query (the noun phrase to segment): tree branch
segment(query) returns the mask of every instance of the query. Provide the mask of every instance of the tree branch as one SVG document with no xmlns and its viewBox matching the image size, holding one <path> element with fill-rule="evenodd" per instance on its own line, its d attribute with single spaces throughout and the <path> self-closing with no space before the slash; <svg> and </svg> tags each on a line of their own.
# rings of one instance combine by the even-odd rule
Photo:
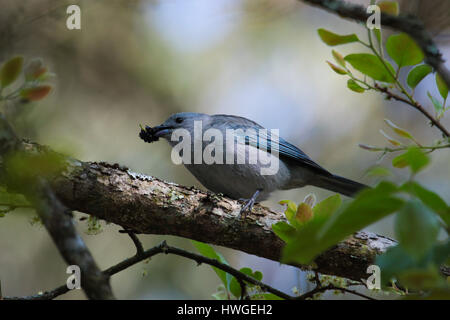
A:
<svg viewBox="0 0 450 320">
<path fill-rule="evenodd" d="M 134 231 L 125 230 L 121 230 L 118 232 L 128 234 L 131 239 L 133 242 L 136 248 L 136 255 L 138 256 L 142 256 L 144 253 L 144 249 L 142 244 L 135 233 L 134 232 Z"/>
<path fill-rule="evenodd" d="M 208 192 L 163 181 L 153 177 L 135 173 L 124 167 L 102 163 L 83 162 L 67 157 L 65 170 L 49 180 L 52 189 L 60 200 L 70 209 L 84 212 L 121 226 L 126 230 L 131 230 L 137 233 L 175 235 L 235 249 L 279 262 L 284 242 L 273 233 L 271 225 L 279 221 L 285 221 L 284 214 L 274 212 L 260 205 L 255 205 L 251 213 L 244 219 L 240 219 L 238 215 L 242 205 L 240 202 Z M 362 278 L 367 278 L 366 268 L 373 263 L 375 256 L 396 243 L 391 239 L 368 232 L 359 232 L 325 252 L 316 258 L 314 269 L 321 273 L 339 276 L 358 281 Z M 23 149 L 32 154 L 55 153 L 48 148 L 35 144 L 24 142 Z M 313 266 L 301 266 L 312 270 Z"/>
<path fill-rule="evenodd" d="M 136 247 L 136 255 L 102 272 L 103 276 L 107 278 L 153 255 L 164 252 L 181 256 L 221 268 L 219 262 L 164 244 L 145 251 L 135 233 L 166 234 L 180 236 L 232 248 L 273 260 L 278 261 L 284 244 L 272 231 L 271 224 L 285 219 L 283 215 L 256 204 L 245 220 L 238 217 L 242 203 L 211 193 L 162 181 L 153 177 L 138 174 L 116 164 L 82 162 L 73 158 L 65 157 L 65 170 L 48 180 L 50 188 L 61 201 L 73 210 L 81 211 L 124 227 L 123 233 L 128 233 Z M 314 266 L 298 266 L 326 274 L 338 276 L 358 281 L 367 277 L 366 271 L 368 266 L 373 263 L 375 256 L 396 244 L 394 240 L 368 232 L 358 232 L 317 257 Z M 20 148 L 31 154 L 42 154 L 55 153 L 49 148 L 23 141 Z M 22 299 L 51 299 L 68 291 L 65 285 L 43 294 L 25 297 Z M 300 297 L 291 297 L 261 283 L 256 283 L 266 290 L 287 299 Z M 356 294 L 345 288 L 328 287 L 317 289 L 315 293 L 330 290 L 338 290 Z M 226 269 L 222 269 L 239 278 L 238 270 Z M 445 267 L 441 271 L 446 275 L 450 275 L 450 270 Z M 240 277 L 241 280 L 256 284 L 254 280 Z"/>
<path fill-rule="evenodd" d="M 83 162 L 66 156 L 64 171 L 48 179 L 49 183 L 56 196 L 70 209 L 84 212 L 121 226 L 136 233 L 151 234 L 174 235 L 231 248 L 279 262 L 284 242 L 273 233 L 271 225 L 279 221 L 286 221 L 283 214 L 274 212 L 260 205 L 255 205 L 251 213 L 244 220 L 238 217 L 242 204 L 237 201 L 208 192 L 163 181 L 153 177 L 135 173 L 124 167 L 105 163 Z M 394 240 L 368 232 L 358 232 L 320 255 L 315 260 L 314 266 L 298 266 L 326 274 L 338 276 L 358 281 L 367 278 L 366 268 L 373 263 L 376 256 L 396 244 Z M 32 154 L 46 154 L 55 152 L 46 147 L 23 141 L 22 149 Z M 450 268 L 442 268 L 443 274 L 450 275 Z"/>
<path fill-rule="evenodd" d="M 408 33 L 417 43 L 421 48 L 425 55 L 425 62 L 432 66 L 442 77 L 450 89 L 450 72 L 445 66 L 440 52 L 431 35 L 426 29 L 424 25 L 417 17 L 410 15 L 404 15 L 394 16 L 383 13 L 381 15 L 381 24 L 384 26 Z M 323 9 L 340 16 L 346 18 L 365 23 L 370 15 L 367 13 L 366 8 L 360 5 L 345 2 L 338 0 L 300 0 L 303 2 Z"/>
<path fill-rule="evenodd" d="M 16 152 L 21 151 L 24 146 L 17 137 L 7 121 L 0 114 L 0 153 L 3 167 L 1 181 L 4 184 L 8 185 L 13 184 L 18 191 L 23 193 L 34 207 L 65 261 L 70 265 L 79 265 L 81 272 L 81 284 L 88 298 L 93 299 L 110 299 L 114 298 L 108 279 L 101 273 L 88 249 L 75 230 L 70 211 L 58 200 L 53 191 L 49 186 L 46 180 L 38 176 L 25 183 L 18 181 L 11 182 L 11 180 L 16 178 L 5 165 L 5 160 Z"/>
<path fill-rule="evenodd" d="M 375 88 L 379 90 L 381 92 L 385 94 L 388 99 L 393 99 L 407 104 L 418 110 L 420 112 L 427 118 L 430 120 L 431 124 L 437 127 L 446 137 L 450 137 L 450 134 L 446 128 L 441 124 L 439 120 L 435 118 L 420 104 L 418 102 L 414 103 L 392 92 L 386 87 L 380 86 L 379 84 L 375 83 Z"/>
<path fill-rule="evenodd" d="M 216 260 L 178 248 L 167 245 L 166 241 L 163 241 L 162 243 L 152 248 L 125 260 L 103 271 L 104 276 L 109 277 L 122 271 L 135 264 L 159 254 L 172 254 L 190 259 L 197 262 L 197 264 L 205 263 L 220 269 L 234 276 L 241 281 L 246 281 L 260 287 L 264 290 L 274 294 L 284 299 L 292 299 L 294 298 L 241 272 L 231 267 Z M 65 284 L 51 291 L 36 295 L 21 297 L 4 297 L 5 300 L 46 300 L 53 299 L 60 295 L 70 291 Z"/>
</svg>

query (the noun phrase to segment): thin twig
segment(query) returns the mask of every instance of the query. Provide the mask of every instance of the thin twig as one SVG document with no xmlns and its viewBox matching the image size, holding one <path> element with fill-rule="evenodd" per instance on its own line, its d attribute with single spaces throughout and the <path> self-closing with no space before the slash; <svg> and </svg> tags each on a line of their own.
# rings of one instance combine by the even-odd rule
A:
<svg viewBox="0 0 450 320">
<path fill-rule="evenodd" d="M 330 290 L 338 290 L 354 294 L 369 299 L 374 299 L 352 290 L 331 285 L 323 287 L 319 286 L 315 289 L 301 296 L 291 296 L 249 276 L 230 266 L 222 263 L 214 259 L 207 258 L 207 257 L 178 248 L 167 245 L 165 240 L 162 243 L 152 248 L 145 251 L 139 255 L 137 254 L 103 271 L 103 274 L 109 277 L 126 269 L 137 263 L 161 253 L 168 254 L 172 254 L 184 257 L 194 261 L 198 264 L 204 263 L 224 271 L 235 277 L 241 285 L 241 298 L 243 299 L 247 296 L 245 282 L 258 286 L 263 290 L 271 293 L 286 300 L 301 300 L 312 297 L 315 293 Z M 65 284 L 53 290 L 42 294 L 20 297 L 4 297 L 5 300 L 44 300 L 53 299 L 70 291 Z"/>
<path fill-rule="evenodd" d="M 378 300 L 374 298 L 366 295 L 365 295 L 354 290 L 336 286 L 332 284 L 329 284 L 325 286 L 319 285 L 317 286 L 312 290 L 300 296 L 296 297 L 295 296 L 295 300 L 304 300 L 313 298 L 315 294 L 327 291 L 334 290 L 340 291 L 346 293 L 350 293 L 354 295 L 356 295 L 369 300 Z"/>
<path fill-rule="evenodd" d="M 247 294 L 246 286 L 245 282 L 241 279 L 237 279 L 238 282 L 240 286 L 241 290 L 241 294 L 240 298 L 241 300 L 245 300 L 249 298 Z"/>
<path fill-rule="evenodd" d="M 264 290 L 274 294 L 284 299 L 292 299 L 292 297 L 280 291 L 245 274 L 235 269 L 228 265 L 222 263 L 214 259 L 211 259 L 198 254 L 193 253 L 174 247 L 169 246 L 164 242 L 160 245 L 164 248 L 164 253 L 168 254 L 172 254 L 185 257 L 195 261 L 198 263 L 204 263 L 213 266 L 222 270 L 237 278 L 250 283 L 259 287 Z"/>
<path fill-rule="evenodd" d="M 416 109 L 429 119 L 431 123 L 439 129 L 446 137 L 450 137 L 450 133 L 449 132 L 440 122 L 440 121 L 433 117 L 422 105 L 417 102 L 414 103 L 405 98 L 402 97 L 392 92 L 387 88 L 383 87 L 376 83 L 375 86 L 376 89 L 386 94 L 388 99 L 392 99 L 403 102 L 411 106 Z"/>
<path fill-rule="evenodd" d="M 118 231 L 121 233 L 126 233 L 130 237 L 134 244 L 136 248 L 136 255 L 141 257 L 144 252 L 144 249 L 142 244 L 140 240 L 138 238 L 135 232 L 131 230 L 124 230 L 126 229 Z"/>
</svg>

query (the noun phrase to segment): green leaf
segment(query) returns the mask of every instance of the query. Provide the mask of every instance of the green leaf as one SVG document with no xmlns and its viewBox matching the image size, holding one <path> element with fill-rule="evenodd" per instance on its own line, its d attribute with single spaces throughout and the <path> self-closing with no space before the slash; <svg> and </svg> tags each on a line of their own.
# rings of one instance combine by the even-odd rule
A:
<svg viewBox="0 0 450 320">
<path fill-rule="evenodd" d="M 440 266 L 443 264 L 449 264 L 448 261 L 450 258 L 450 240 L 448 237 L 447 240 L 442 243 L 437 243 L 439 244 L 435 245 L 431 253 L 430 259 L 436 266 Z"/>
<path fill-rule="evenodd" d="M 383 286 L 389 286 L 391 280 L 398 274 L 405 270 L 412 268 L 416 265 L 416 262 L 401 246 L 397 245 L 390 248 L 384 253 L 376 257 L 375 264 L 379 266 L 381 271 L 381 281 Z"/>
<path fill-rule="evenodd" d="M 437 114 L 440 114 L 443 110 L 443 104 L 433 96 L 432 96 L 430 92 L 427 92 L 427 94 L 433 105 Z"/>
<path fill-rule="evenodd" d="M 433 269 L 438 271 L 440 266 L 445 263 L 450 254 L 450 240 L 447 239 L 445 242 L 436 244 L 420 259 L 418 259 L 408 253 L 402 245 L 398 245 L 390 248 L 384 253 L 376 258 L 375 264 L 379 266 L 381 270 L 382 284 L 384 285 L 388 285 L 390 280 L 394 278 L 398 278 L 403 286 L 403 281 L 407 279 L 409 274 L 420 271 L 425 272 L 433 272 Z"/>
<path fill-rule="evenodd" d="M 213 259 L 215 259 L 220 262 L 228 265 L 228 263 L 224 257 L 219 253 L 218 253 L 209 245 L 208 244 L 193 240 L 191 240 L 191 241 L 198 251 L 204 256 Z M 212 267 L 212 268 L 221 280 L 225 287 L 229 292 L 230 289 L 230 283 L 233 277 L 229 274 L 224 271 L 213 266 Z"/>
<path fill-rule="evenodd" d="M 394 197 L 393 194 L 398 191 L 398 187 L 394 184 L 389 182 L 383 181 L 374 188 L 364 190 L 351 202 L 348 205 L 331 217 L 324 228 L 321 232 L 321 237 L 335 243 L 343 239 L 347 236 L 361 229 L 398 210 L 404 204 L 403 200 Z"/>
<path fill-rule="evenodd" d="M 401 137 L 409 139 L 414 141 L 414 137 L 407 131 L 404 129 L 399 127 L 390 120 L 388 119 L 384 119 L 385 123 L 398 135 Z"/>
<path fill-rule="evenodd" d="M 338 52 L 334 50 L 332 50 L 332 54 L 335 60 L 340 66 L 345 68 L 346 64 L 346 63 L 343 56 Z"/>
<path fill-rule="evenodd" d="M 392 35 L 387 39 L 386 44 L 386 49 L 389 55 L 397 64 L 399 68 L 406 66 L 415 65 L 423 61 L 424 55 L 420 48 L 410 36 L 405 33 Z"/>
<path fill-rule="evenodd" d="M 318 33 L 323 42 L 330 46 L 334 46 L 344 44 L 350 43 L 358 41 L 358 37 L 354 34 L 344 35 L 339 35 L 324 29 L 318 29 Z"/>
<path fill-rule="evenodd" d="M 335 212 L 336 212 L 341 205 L 342 204 L 342 200 L 339 194 L 338 194 L 331 196 L 320 202 L 315 205 L 313 209 L 313 214 L 314 212 L 313 218 L 317 217 L 321 219 L 327 219 Z"/>
<path fill-rule="evenodd" d="M 26 206 L 30 206 L 30 204 L 23 195 L 19 194 L 10 193 L 6 191 L 6 188 L 0 187 L 0 202 L 2 205 L 16 207 Z"/>
<path fill-rule="evenodd" d="M 308 221 L 308 223 L 301 225 L 297 224 L 301 233 L 303 229 L 307 228 L 305 232 L 307 235 L 309 232 L 313 233 L 317 230 L 320 225 L 328 219 L 330 215 L 338 209 L 342 201 L 340 195 L 336 194 L 336 195 L 329 197 L 315 205 L 312 210 L 313 210 L 313 214 L 312 219 Z M 287 243 L 292 241 L 298 234 L 298 230 L 284 222 L 279 222 L 275 224 L 277 231 L 277 235 L 283 240 Z"/>
<path fill-rule="evenodd" d="M 21 56 L 16 56 L 6 62 L 5 63 L 2 67 L 0 71 L 0 83 L 3 88 L 13 83 L 19 76 L 21 72 L 23 64 L 23 57 Z"/>
<path fill-rule="evenodd" d="M 326 61 L 327 63 L 332 69 L 334 71 L 338 74 L 340 75 L 344 75 L 348 72 L 343 69 L 339 67 L 328 61 Z"/>
<path fill-rule="evenodd" d="M 397 215 L 395 223 L 395 232 L 400 244 L 408 254 L 417 259 L 422 258 L 434 245 L 438 235 L 440 227 L 439 221 L 434 213 L 420 201 L 415 199 L 410 201 L 409 201 Z"/>
<path fill-rule="evenodd" d="M 52 88 L 51 86 L 47 85 L 42 85 L 38 86 L 29 88 L 25 88 L 20 91 L 20 95 L 23 99 L 31 101 L 35 101 L 40 100 L 46 97 L 50 92 Z"/>
<path fill-rule="evenodd" d="M 391 72 L 388 71 L 384 65 L 376 55 L 365 53 L 359 54 L 351 54 L 347 55 L 344 59 L 352 65 L 355 69 L 372 78 L 376 80 L 384 82 L 393 83 L 395 80 L 392 74 L 396 74 L 393 68 L 386 60 L 386 64 Z"/>
<path fill-rule="evenodd" d="M 272 228 L 275 234 L 286 243 L 293 239 L 296 233 L 296 229 L 294 227 L 283 221 L 280 221 L 275 224 L 272 225 Z"/>
<path fill-rule="evenodd" d="M 241 295 L 241 288 L 239 283 L 235 277 L 233 277 L 230 283 L 230 292 L 237 298 L 239 298 Z"/>
<path fill-rule="evenodd" d="M 341 204 L 341 199 L 339 195 L 335 195 L 326 199 L 314 206 L 313 210 L 314 214 L 312 219 L 300 229 L 296 232 L 295 238 L 291 239 L 283 250 L 282 261 L 295 261 L 300 258 L 303 258 L 298 256 L 299 253 L 308 253 L 303 252 L 303 248 L 312 249 L 317 241 L 316 236 L 319 230 L 327 220 L 337 209 Z M 298 252 L 296 248 L 301 248 Z"/>
<path fill-rule="evenodd" d="M 441 76 L 437 71 L 436 73 L 436 83 L 441 96 L 442 96 L 443 99 L 446 100 L 448 96 L 449 89 L 447 86 L 447 85 Z"/>
<path fill-rule="evenodd" d="M 403 155 L 397 157 L 392 160 L 392 165 L 397 168 L 404 168 L 408 166 L 408 162 L 404 159 Z"/>
<path fill-rule="evenodd" d="M 416 290 L 429 290 L 440 286 L 445 284 L 445 282 L 440 274 L 438 269 L 432 266 L 427 267 L 429 268 L 412 268 L 408 270 L 403 271 L 397 276 L 399 282 L 404 286 L 409 289 Z"/>
<path fill-rule="evenodd" d="M 426 76 L 432 72 L 432 67 L 428 65 L 424 64 L 415 67 L 410 71 L 407 78 L 407 82 L 408 86 L 412 89 L 416 88 L 416 87 Z"/>
<path fill-rule="evenodd" d="M 375 167 L 370 168 L 366 173 L 367 176 L 372 177 L 385 177 L 392 176 L 392 175 L 391 171 L 387 168 L 379 166 L 375 166 Z"/>
<path fill-rule="evenodd" d="M 409 166 L 413 173 L 417 173 L 427 165 L 430 161 L 429 157 L 419 148 L 415 147 L 410 147 L 406 152 L 398 156 L 392 160 L 393 167 L 402 168 Z"/>
<path fill-rule="evenodd" d="M 381 12 L 392 15 L 397 16 L 399 15 L 399 7 L 398 2 L 394 1 L 380 1 L 380 2 L 376 4 L 379 6 Z"/>
<path fill-rule="evenodd" d="M 8 167 L 8 172 L 6 172 L 11 185 L 27 185 L 38 176 L 50 179 L 61 173 L 67 166 L 66 159 L 60 154 L 54 152 L 38 153 L 27 153 L 23 151 L 18 151 L 3 158 L 4 165 Z"/>
<path fill-rule="evenodd" d="M 259 271 L 253 271 L 251 268 L 247 267 L 243 267 L 245 268 L 241 268 L 239 271 L 259 281 L 261 281 L 263 277 L 263 274 Z"/>
<path fill-rule="evenodd" d="M 349 79 L 347 82 L 347 87 L 351 90 L 358 93 L 362 93 L 366 90 L 365 89 L 358 85 L 353 79 Z"/>
<path fill-rule="evenodd" d="M 282 257 L 282 262 L 294 262 L 302 264 L 310 264 L 316 256 L 350 235 L 394 212 L 401 208 L 404 202 L 400 199 L 396 198 L 390 195 L 398 189 L 394 184 L 386 182 L 382 182 L 375 188 L 362 191 L 355 200 L 337 212 L 331 215 L 333 210 L 328 209 L 321 213 L 319 208 L 312 220 L 301 229 L 297 233 L 296 237 L 285 246 Z M 336 203 L 330 207 L 332 209 L 336 208 Z"/>
<path fill-rule="evenodd" d="M 289 200 L 283 200 L 278 203 L 282 205 L 287 204 L 287 207 L 285 211 L 285 215 L 287 219 L 291 224 L 294 219 L 297 211 L 297 206 L 293 201 Z"/>
<path fill-rule="evenodd" d="M 442 198 L 436 193 L 425 188 L 416 182 L 410 181 L 401 186 L 400 189 L 409 193 L 415 196 L 420 199 L 423 203 L 436 213 L 440 215 L 444 222 L 450 227 L 450 208 Z"/>
<path fill-rule="evenodd" d="M 332 198 L 328 198 L 324 200 L 322 205 L 318 204 L 314 207 L 314 215 L 313 219 L 299 230 L 294 238 L 284 248 L 282 254 L 282 262 L 295 262 L 295 261 L 306 264 L 310 262 L 320 250 L 317 235 L 320 229 L 334 212 L 335 208 L 340 205 L 340 197 L 333 196 Z"/>
</svg>

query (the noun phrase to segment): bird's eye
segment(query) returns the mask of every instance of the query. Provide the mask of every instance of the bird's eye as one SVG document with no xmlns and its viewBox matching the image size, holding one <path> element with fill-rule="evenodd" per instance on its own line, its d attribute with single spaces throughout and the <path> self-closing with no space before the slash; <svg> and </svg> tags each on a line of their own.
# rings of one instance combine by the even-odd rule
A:
<svg viewBox="0 0 450 320">
<path fill-rule="evenodd" d="M 183 118 L 179 117 L 175 119 L 175 122 L 178 123 L 182 123 L 183 122 Z"/>
</svg>

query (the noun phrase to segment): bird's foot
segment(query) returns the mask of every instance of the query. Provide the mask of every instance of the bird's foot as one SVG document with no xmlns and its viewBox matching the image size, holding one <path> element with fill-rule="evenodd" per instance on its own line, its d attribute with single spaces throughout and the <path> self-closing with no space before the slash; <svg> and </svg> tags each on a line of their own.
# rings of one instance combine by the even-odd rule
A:
<svg viewBox="0 0 450 320">
<path fill-rule="evenodd" d="M 253 194 L 253 196 L 249 199 L 239 199 L 245 201 L 246 201 L 239 213 L 239 217 L 245 218 L 249 212 L 251 212 L 252 209 L 260 192 L 263 190 L 259 189 Z"/>
</svg>

